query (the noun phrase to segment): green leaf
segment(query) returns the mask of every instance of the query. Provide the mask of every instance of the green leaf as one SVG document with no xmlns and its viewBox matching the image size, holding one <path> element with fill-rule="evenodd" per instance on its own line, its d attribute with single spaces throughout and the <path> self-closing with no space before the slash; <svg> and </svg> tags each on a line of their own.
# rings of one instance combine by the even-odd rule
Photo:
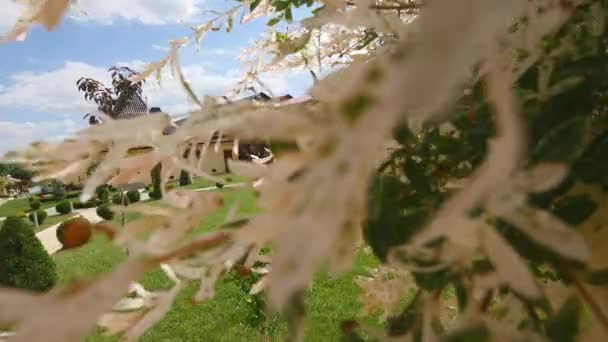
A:
<svg viewBox="0 0 608 342">
<path fill-rule="evenodd" d="M 431 188 L 430 180 L 425 173 L 424 168 L 411 158 L 407 158 L 404 168 L 405 174 L 410 182 L 410 186 L 415 189 L 418 193 L 425 194 L 430 192 Z"/>
<path fill-rule="evenodd" d="M 253 0 L 255 1 L 251 2 L 249 8 L 250 12 L 254 11 L 261 2 L 261 0 Z"/>
<path fill-rule="evenodd" d="M 274 26 L 280 22 L 281 21 L 281 17 L 279 16 L 280 17 L 276 17 L 271 19 L 267 22 L 267 26 Z"/>
<path fill-rule="evenodd" d="M 291 7 L 290 7 L 286 9 L 284 13 L 285 13 L 284 16 L 287 22 L 290 23 L 293 21 L 293 17 Z"/>
<path fill-rule="evenodd" d="M 226 27 L 226 32 L 230 32 L 232 30 L 233 24 L 234 19 L 232 15 L 228 17 Z"/>
<path fill-rule="evenodd" d="M 272 7 L 273 5 L 275 9 L 277 11 L 282 11 L 290 7 L 291 3 L 288 1 L 277 1 L 272 3 Z"/>
<path fill-rule="evenodd" d="M 570 225 L 574 226 L 583 222 L 593 214 L 597 208 L 597 204 L 592 200 L 588 194 L 578 194 L 580 195 L 568 196 L 560 199 L 554 204 L 553 213 Z"/>
<path fill-rule="evenodd" d="M 560 124 L 545 135 L 538 143 L 531 154 L 530 160 L 532 164 L 540 162 L 572 162 L 582 155 L 589 140 L 591 125 L 588 117 L 575 117 Z"/>
<path fill-rule="evenodd" d="M 393 132 L 393 136 L 397 142 L 401 144 L 402 145 L 407 146 L 417 141 L 416 136 L 412 133 L 407 124 L 402 124 L 397 127 Z"/>
<path fill-rule="evenodd" d="M 491 336 L 490 332 L 484 325 L 480 325 L 458 331 L 451 334 L 446 337 L 443 341 L 446 342 L 485 342 L 490 341 Z"/>
<path fill-rule="evenodd" d="M 400 197 L 403 192 L 403 185 L 398 178 L 393 176 L 382 175 L 376 177 L 373 181 L 368 196 L 368 215 L 367 220 L 364 225 L 364 236 L 376 256 L 385 261 L 390 248 L 403 244 L 422 228 L 429 216 L 429 211 L 424 208 L 408 208 L 405 215 L 400 206 Z"/>
<path fill-rule="evenodd" d="M 565 301 L 557 313 L 551 317 L 549 319 L 546 324 L 546 330 L 547 336 L 556 342 L 575 342 L 579 331 L 579 320 L 581 311 L 581 307 L 580 303 L 576 297 L 572 296 Z"/>
<path fill-rule="evenodd" d="M 458 302 L 459 312 L 463 313 L 465 310 L 467 306 L 468 300 L 468 293 L 466 288 L 463 282 L 461 277 L 455 277 L 457 278 L 453 281 L 456 297 Z"/>
</svg>

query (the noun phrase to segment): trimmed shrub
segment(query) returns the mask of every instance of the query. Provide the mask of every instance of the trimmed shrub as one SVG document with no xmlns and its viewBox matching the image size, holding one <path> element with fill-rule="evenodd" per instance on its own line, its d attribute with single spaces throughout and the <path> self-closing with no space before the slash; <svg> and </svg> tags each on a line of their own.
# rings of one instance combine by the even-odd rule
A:
<svg viewBox="0 0 608 342">
<path fill-rule="evenodd" d="M 135 203 L 140 201 L 141 197 L 140 192 L 136 190 L 132 190 L 127 192 L 127 196 L 129 203 Z"/>
<path fill-rule="evenodd" d="M 62 243 L 64 249 L 70 249 L 80 247 L 88 242 L 92 233 L 92 226 L 89 221 L 82 217 L 76 217 L 63 222 L 58 228 L 56 232 L 57 239 Z"/>
<path fill-rule="evenodd" d="M 110 197 L 110 192 L 108 188 L 108 186 L 104 185 L 97 187 L 96 192 L 97 200 L 102 203 L 109 203 Z"/>
<path fill-rule="evenodd" d="M 37 214 L 38 224 L 43 224 L 46 219 L 48 215 L 46 211 L 44 210 L 38 210 L 29 213 L 28 218 L 31 222 L 35 224 L 34 213 L 36 213 Z"/>
<path fill-rule="evenodd" d="M 31 209 L 34 210 L 38 210 L 40 207 L 40 198 L 37 196 L 33 196 L 29 198 L 29 204 Z"/>
<path fill-rule="evenodd" d="M 123 197 L 122 199 L 120 192 L 119 194 L 115 194 L 112 198 L 112 203 L 116 205 L 122 205 Z M 125 200 L 125 205 L 126 203 L 126 198 Z"/>
<path fill-rule="evenodd" d="M 92 208 L 96 207 L 99 203 L 99 201 L 95 198 L 91 198 L 89 201 L 85 202 L 75 201 L 74 204 L 74 209 L 81 209 Z"/>
<path fill-rule="evenodd" d="M 69 214 L 72 210 L 70 202 L 71 201 L 65 200 L 57 204 L 55 208 L 58 213 L 64 215 Z"/>
<path fill-rule="evenodd" d="M 15 215 L 15 217 L 22 218 L 26 218 L 28 216 L 26 212 L 22 211 L 18 211 Z"/>
<path fill-rule="evenodd" d="M 103 219 L 108 221 L 113 219 L 114 217 L 114 212 L 109 208 L 111 207 L 107 204 L 103 204 L 99 206 L 98 206 L 96 211 L 97 215 Z"/>
<path fill-rule="evenodd" d="M 183 169 L 180 173 L 179 181 L 179 185 L 182 186 L 190 185 L 192 183 L 189 174 L 184 170 Z"/>
<path fill-rule="evenodd" d="M 215 184 L 218 189 L 220 189 L 224 187 L 225 186 L 221 183 L 217 183 Z"/>
<path fill-rule="evenodd" d="M 151 174 L 153 189 L 149 194 L 150 198 L 155 199 L 157 200 L 162 198 L 161 183 L 161 178 L 162 164 L 158 163 L 151 171 Z"/>
<path fill-rule="evenodd" d="M 56 269 L 55 265 L 34 233 L 25 223 L 22 219 L 14 217 L 10 217 L 6 219 L 0 232 L 0 274 L 0 286 L 25 289 L 37 291 L 44 291 L 50 289 L 55 285 L 57 278 Z"/>
<path fill-rule="evenodd" d="M 66 198 L 70 199 L 74 198 L 78 198 L 80 196 L 81 192 L 79 191 L 71 191 L 66 194 Z"/>
</svg>

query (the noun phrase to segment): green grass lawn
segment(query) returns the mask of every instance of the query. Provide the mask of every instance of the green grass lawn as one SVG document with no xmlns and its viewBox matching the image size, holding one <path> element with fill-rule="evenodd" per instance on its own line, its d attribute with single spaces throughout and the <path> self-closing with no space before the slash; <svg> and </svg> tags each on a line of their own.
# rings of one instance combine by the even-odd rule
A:
<svg viewBox="0 0 608 342">
<path fill-rule="evenodd" d="M 19 199 L 14 199 L 6 202 L 0 206 L 0 217 L 5 217 L 9 216 L 14 215 L 18 212 L 28 212 L 30 209 L 28 198 L 17 198 Z M 60 202 L 58 201 L 50 201 L 48 202 L 41 202 L 40 208 L 43 209 L 54 207 Z"/>
<path fill-rule="evenodd" d="M 48 228 L 56 224 L 62 223 L 63 222 L 76 215 L 75 213 L 72 213 L 64 215 L 59 215 L 51 216 L 47 217 L 43 224 L 39 225 L 38 229 L 36 229 L 33 223 L 26 218 L 27 223 L 31 225 L 32 229 L 36 232 L 38 232 Z"/>
<path fill-rule="evenodd" d="M 256 341 L 260 340 L 283 341 L 287 330 L 285 322 L 280 319 L 268 319 L 262 324 L 251 324 L 255 311 L 250 302 L 250 297 L 245 293 L 233 281 L 219 280 L 216 289 L 216 295 L 213 299 L 198 305 L 190 302 L 199 285 L 194 283 L 182 290 L 169 314 L 142 337 L 142 341 Z M 335 279 L 324 273 L 316 274 L 312 288 L 306 293 L 305 304 L 307 315 L 305 323 L 306 341 L 330 341 L 339 340 L 340 336 L 339 324 L 341 320 L 355 318 L 360 307 L 357 301 L 358 287 L 354 282 L 354 277 L 361 274 L 366 274 L 366 268 L 378 264 L 377 258 L 360 251 L 355 264 L 351 271 Z M 115 246 L 103 236 L 95 236 L 91 242 L 78 250 L 60 252 L 53 256 L 57 266 L 60 284 L 65 284 L 74 280 L 98 276 L 108 272 L 125 259 L 124 250 Z M 239 214 L 244 216 L 258 212 L 253 192 L 241 192 L 229 189 L 220 191 L 226 196 L 224 206 L 208 217 L 194 233 L 199 233 L 213 229 L 223 222 L 230 206 L 236 201 L 240 201 Z M 157 269 L 145 275 L 140 282 L 149 290 L 167 289 L 172 283 Z M 100 330 L 90 334 L 86 341 L 118 341 L 118 338 L 104 336 Z M 137 216 L 129 215 L 126 220 L 133 220 Z"/>
<path fill-rule="evenodd" d="M 204 178 L 196 177 L 192 179 L 192 184 L 182 187 L 186 189 L 196 189 L 203 188 L 212 187 L 216 185 L 216 183 Z M 227 184 L 237 183 L 246 181 L 247 180 L 243 177 L 238 176 L 231 174 L 223 175 L 218 177 L 225 180 Z"/>
</svg>

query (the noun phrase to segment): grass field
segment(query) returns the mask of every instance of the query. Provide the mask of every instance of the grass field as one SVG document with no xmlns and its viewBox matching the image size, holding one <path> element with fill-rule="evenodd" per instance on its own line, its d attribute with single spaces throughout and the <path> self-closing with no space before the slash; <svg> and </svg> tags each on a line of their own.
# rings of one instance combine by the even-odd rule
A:
<svg viewBox="0 0 608 342">
<path fill-rule="evenodd" d="M 4 203 L 0 207 L 0 217 L 5 217 L 9 216 L 14 215 L 18 212 L 28 212 L 30 209 L 28 198 L 20 198 L 16 199 L 10 200 Z M 40 209 L 45 209 L 49 208 L 54 207 L 60 202 L 58 201 L 51 201 L 47 202 L 41 202 Z"/>
<path fill-rule="evenodd" d="M 262 340 L 283 341 L 287 330 L 285 322 L 279 319 L 267 319 L 263 324 L 252 324 L 251 316 L 255 314 L 255 310 L 250 303 L 250 297 L 245 293 L 232 281 L 220 280 L 216 288 L 216 297 L 200 305 L 195 305 L 190 301 L 199 284 L 193 283 L 182 291 L 173 307 L 166 317 L 143 336 L 142 341 L 257 341 Z M 356 275 L 366 274 L 366 267 L 378 264 L 376 258 L 361 251 L 352 270 L 336 279 L 324 273 L 316 274 L 312 288 L 305 294 L 305 305 L 307 313 L 305 328 L 307 341 L 334 341 L 340 338 L 339 325 L 342 319 L 355 318 L 360 307 L 357 301 L 358 288 L 353 280 Z M 95 236 L 91 242 L 78 250 L 61 252 L 53 256 L 58 268 L 60 285 L 77 279 L 90 278 L 104 274 L 125 259 L 124 250 L 113 245 L 102 236 Z M 230 206 L 236 201 L 240 201 L 239 211 L 242 216 L 258 212 L 253 193 L 225 189 L 220 192 L 226 196 L 224 206 L 208 217 L 199 227 L 195 233 L 199 233 L 213 229 L 223 222 Z M 159 269 L 145 275 L 140 282 L 149 290 L 165 289 L 171 286 L 170 282 Z M 86 341 L 118 341 L 118 338 L 105 336 L 101 331 L 94 331 Z M 126 220 L 133 220 L 135 216 L 129 216 Z"/>
</svg>

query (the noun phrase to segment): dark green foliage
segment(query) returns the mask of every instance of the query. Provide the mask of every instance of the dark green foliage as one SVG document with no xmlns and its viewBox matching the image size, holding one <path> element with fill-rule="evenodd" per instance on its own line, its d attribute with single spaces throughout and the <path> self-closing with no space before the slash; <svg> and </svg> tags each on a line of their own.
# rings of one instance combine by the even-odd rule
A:
<svg viewBox="0 0 608 342">
<path fill-rule="evenodd" d="M 37 211 L 33 211 L 28 214 L 28 219 L 33 223 L 35 223 L 34 212 L 37 216 L 38 224 L 43 224 L 46 219 L 48 215 L 46 211 L 42 210 L 35 210 Z"/>
<path fill-rule="evenodd" d="M 31 209 L 34 210 L 38 210 L 40 207 L 40 198 L 37 196 L 32 196 L 30 197 L 29 198 L 29 204 Z"/>
<path fill-rule="evenodd" d="M 597 208 L 597 204 L 586 194 L 581 194 L 579 195 L 565 197 L 555 201 L 552 212 L 570 225 L 574 226 L 583 222 L 594 213 Z"/>
<path fill-rule="evenodd" d="M 0 163 L 0 176 L 5 176 L 9 175 L 14 178 L 29 182 L 33 179 L 34 173 L 24 168 L 18 164 Z"/>
<path fill-rule="evenodd" d="M 179 185 L 182 186 L 190 185 L 192 183 L 189 175 L 187 171 L 183 170 L 180 172 L 179 181 Z"/>
<path fill-rule="evenodd" d="M 98 205 L 96 212 L 98 216 L 105 220 L 109 221 L 113 219 L 114 217 L 114 213 L 110 208 L 109 204 L 103 204 L 99 206 Z"/>
<path fill-rule="evenodd" d="M 34 233 L 20 218 L 10 217 L 4 221 L 0 234 L 0 276 L 0 286 L 19 288 L 37 291 L 46 291 L 54 286 L 57 278 L 55 265 Z"/>
<path fill-rule="evenodd" d="M 97 188 L 96 191 L 97 200 L 101 203 L 109 203 L 110 199 L 110 193 L 109 189 L 107 185 L 102 185 Z"/>
<path fill-rule="evenodd" d="M 131 190 L 133 191 L 129 191 L 126 193 L 127 197 L 129 203 L 135 203 L 140 201 L 141 197 L 140 192 L 136 190 Z"/>
<path fill-rule="evenodd" d="M 51 182 L 52 193 L 55 199 L 60 200 L 66 198 L 66 193 L 64 184 L 56 180 L 55 180 Z"/>
<path fill-rule="evenodd" d="M 558 312 L 547 321 L 546 326 L 547 335 L 552 341 L 559 342 L 573 342 L 577 340 L 576 337 L 578 335 L 580 327 L 579 326 L 580 315 L 582 310 L 581 304 L 576 297 L 569 297 L 562 305 Z"/>
<path fill-rule="evenodd" d="M 74 209 L 81 209 L 92 208 L 96 207 L 99 203 L 99 201 L 95 198 L 91 198 L 89 201 L 85 202 L 75 201 L 73 205 L 74 207 Z"/>
<path fill-rule="evenodd" d="M 151 174 L 153 190 L 149 193 L 150 198 L 157 200 L 162 198 L 161 182 L 161 178 L 162 164 L 159 163 L 151 170 Z"/>
<path fill-rule="evenodd" d="M 225 186 L 221 183 L 217 183 L 215 184 L 218 189 L 220 189 L 224 187 Z"/>
<path fill-rule="evenodd" d="M 368 218 L 364 228 L 364 235 L 366 240 L 372 248 L 375 255 L 384 261 L 390 248 L 405 243 L 426 223 L 429 213 L 427 210 L 420 208 L 415 208 L 406 213 L 402 213 L 399 209 L 400 201 L 402 200 L 400 182 L 396 177 L 390 176 L 381 176 L 374 179 L 370 193 L 368 213 Z"/>
<path fill-rule="evenodd" d="M 72 210 L 71 206 L 71 202 L 67 200 L 65 200 L 56 205 L 56 211 L 60 214 L 64 215 L 69 214 Z"/>
<path fill-rule="evenodd" d="M 589 140 L 591 131 L 590 120 L 585 117 L 575 117 L 562 123 L 547 133 L 538 143 L 532 153 L 530 158 L 533 163 L 544 161 L 545 162 L 572 162 L 582 155 Z"/>
<path fill-rule="evenodd" d="M 116 205 L 122 205 L 123 203 L 123 195 L 119 194 L 114 194 L 116 195 L 112 196 L 112 203 Z M 128 203 L 126 198 L 124 198 L 124 204 L 126 204 Z"/>
</svg>

